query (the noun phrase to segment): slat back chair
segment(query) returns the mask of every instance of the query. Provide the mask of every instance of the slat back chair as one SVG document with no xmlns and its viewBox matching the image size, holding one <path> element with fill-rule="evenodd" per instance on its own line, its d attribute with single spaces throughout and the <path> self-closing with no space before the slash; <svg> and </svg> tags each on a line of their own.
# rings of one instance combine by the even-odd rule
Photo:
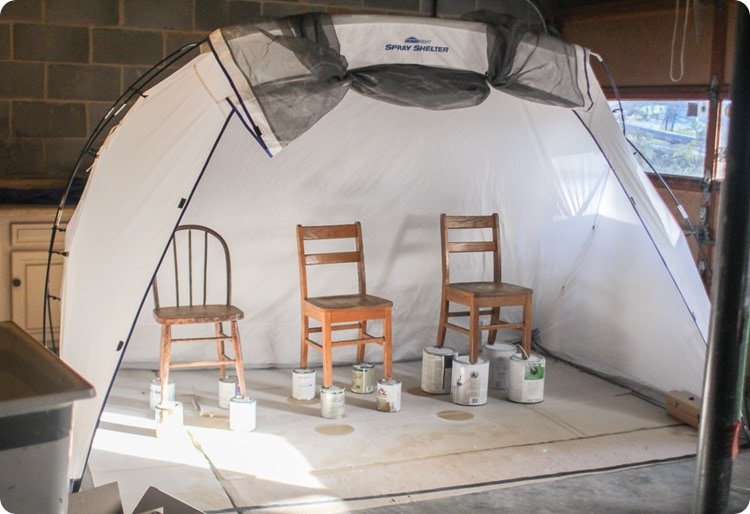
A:
<svg viewBox="0 0 750 514">
<path fill-rule="evenodd" d="M 244 368 L 241 345 L 237 322 L 244 317 L 243 311 L 231 303 L 232 289 L 231 260 L 228 246 L 223 237 L 214 230 L 200 225 L 182 225 L 175 230 L 159 269 L 152 282 L 152 289 L 155 307 L 153 311 L 154 318 L 161 326 L 160 359 L 161 403 L 166 404 L 170 369 L 209 367 L 219 367 L 219 378 L 226 377 L 226 366 L 234 364 L 241 396 L 245 396 Z M 210 342 L 216 345 L 217 359 L 185 362 L 172 362 L 171 351 L 173 343 Z M 174 337 L 173 325 L 196 325 L 211 324 L 213 329 L 211 335 L 186 337 Z M 225 341 L 232 341 L 232 357 L 226 354 Z M 224 330 L 224 322 L 229 324 L 229 334 Z"/>
<path fill-rule="evenodd" d="M 352 224 L 319 226 L 297 226 L 297 238 L 300 284 L 301 312 L 300 368 L 307 368 L 309 347 L 322 352 L 323 368 L 323 387 L 329 387 L 333 384 L 332 373 L 333 360 L 331 351 L 335 347 L 357 345 L 357 362 L 364 362 L 366 344 L 374 343 L 383 346 L 383 378 L 392 378 L 392 301 L 367 294 L 361 224 L 356 222 Z M 351 264 L 356 266 L 357 284 L 349 289 L 357 292 L 325 296 L 313 296 L 309 295 L 308 268 L 333 264 Z M 321 249 L 320 241 L 349 240 L 353 242 L 353 250 L 342 251 L 338 244 L 333 251 L 328 247 Z M 382 336 L 374 336 L 367 332 L 367 321 L 382 320 Z M 356 331 L 355 338 L 333 340 L 333 332 L 346 330 Z M 319 341 L 312 339 L 311 334 L 320 334 Z M 311 319 L 316 320 L 319 326 L 311 326 Z"/>
<path fill-rule="evenodd" d="M 482 216 L 449 216 L 443 213 L 440 218 L 442 261 L 442 289 L 441 308 L 437 338 L 437 347 L 443 347 L 447 328 L 469 336 L 469 357 L 471 363 L 476 363 L 479 355 L 482 330 L 488 331 L 488 343 L 494 343 L 498 329 L 520 329 L 522 333 L 522 343 L 525 353 L 529 354 L 531 350 L 532 289 L 517 285 L 502 282 L 501 258 L 498 214 Z M 451 255 L 473 253 L 489 254 L 492 262 L 492 280 L 481 277 L 479 281 L 469 282 L 455 282 L 451 280 Z M 522 320 L 518 322 L 503 321 L 500 317 L 500 308 L 519 305 L 523 312 Z M 451 318 L 469 317 L 468 328 L 451 322 Z M 450 303 L 460 304 L 469 310 L 450 311 Z M 482 316 L 489 316 L 489 322 L 485 324 L 480 323 Z M 489 240 L 480 238 L 488 231 L 492 234 Z M 451 235 L 460 232 L 462 236 L 459 240 Z"/>
</svg>

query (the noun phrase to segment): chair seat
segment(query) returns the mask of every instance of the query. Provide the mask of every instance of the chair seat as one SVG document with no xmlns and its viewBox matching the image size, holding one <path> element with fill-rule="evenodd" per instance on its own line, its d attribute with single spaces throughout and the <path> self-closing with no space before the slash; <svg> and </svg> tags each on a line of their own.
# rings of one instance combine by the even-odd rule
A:
<svg viewBox="0 0 750 514">
<path fill-rule="evenodd" d="M 161 307 L 153 310 L 153 314 L 157 322 L 161 324 L 177 324 L 206 323 L 239 320 L 245 316 L 242 310 L 232 305 L 221 305 L 204 305 L 169 307 Z"/>
<path fill-rule="evenodd" d="M 533 290 L 525 287 L 507 283 L 483 282 L 466 282 L 464 283 L 450 283 L 448 287 L 480 297 L 484 296 L 517 295 L 531 295 Z"/>
<path fill-rule="evenodd" d="M 340 310 L 366 308 L 368 309 L 381 307 L 383 308 L 392 307 L 392 301 L 371 295 L 349 294 L 351 295 L 341 295 L 321 297 L 306 298 L 305 300 L 312 305 L 321 309 L 336 309 Z"/>
</svg>

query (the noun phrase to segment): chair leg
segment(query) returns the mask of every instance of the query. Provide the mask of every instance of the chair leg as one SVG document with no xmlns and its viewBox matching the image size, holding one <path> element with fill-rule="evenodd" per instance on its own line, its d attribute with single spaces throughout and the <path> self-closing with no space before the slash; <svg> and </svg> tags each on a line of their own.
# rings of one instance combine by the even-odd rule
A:
<svg viewBox="0 0 750 514">
<path fill-rule="evenodd" d="M 357 344 L 357 362 L 360 363 L 364 362 L 365 354 L 365 343 Z M 366 336 L 367 332 L 367 322 L 362 320 L 359 324 L 358 337 L 361 340 Z"/>
<path fill-rule="evenodd" d="M 498 324 L 500 320 L 500 307 L 493 307 L 491 313 L 490 320 L 490 324 L 494 326 Z M 492 344 L 496 341 L 497 330 L 488 330 L 488 344 Z"/>
<path fill-rule="evenodd" d="M 160 369 L 159 376 L 161 384 L 161 391 L 160 404 L 166 406 L 168 398 L 169 367 L 171 348 L 171 326 L 166 324 L 161 327 L 160 356 Z"/>
<path fill-rule="evenodd" d="M 225 342 L 222 323 L 219 322 L 215 323 L 216 340 L 218 360 L 222 361 L 226 360 L 225 354 L 226 356 Z M 220 363 L 219 368 L 220 375 L 219 376 L 220 379 L 225 378 L 226 374 L 226 366 Z"/>
<path fill-rule="evenodd" d="M 436 347 L 443 347 L 445 339 L 447 327 L 448 319 L 449 306 L 449 302 L 443 297 L 441 300 L 441 309 L 436 342 Z"/>
<path fill-rule="evenodd" d="M 469 351 L 469 359 L 471 364 L 476 364 L 479 352 L 479 345 L 481 337 L 481 333 L 479 327 L 479 310 L 478 306 L 472 305 L 470 306 L 469 333 L 469 342 L 470 346 Z"/>
<path fill-rule="evenodd" d="M 392 312 L 389 308 L 383 321 L 383 333 L 384 337 L 383 346 L 383 374 L 385 379 L 388 380 L 392 378 Z"/>
<path fill-rule="evenodd" d="M 526 300 L 523 307 L 523 319 L 524 325 L 523 334 L 523 338 L 522 342 L 524 350 L 528 356 L 531 352 L 531 347 L 532 317 L 532 298 L 530 295 Z"/>
<path fill-rule="evenodd" d="M 303 315 L 301 321 L 301 331 L 300 362 L 300 369 L 307 369 L 308 357 L 308 347 L 307 340 L 309 337 L 309 318 Z"/>
<path fill-rule="evenodd" d="M 330 320 L 324 319 L 322 323 L 322 332 L 321 330 L 322 338 L 321 342 L 323 361 L 323 387 L 330 387 L 333 385 L 332 372 L 332 333 Z"/>
<path fill-rule="evenodd" d="M 246 388 L 244 374 L 244 365 L 242 351 L 237 322 L 233 320 L 231 323 L 231 337 L 233 345 L 235 364 L 239 388 L 240 396 L 245 397 L 246 395 Z"/>
</svg>

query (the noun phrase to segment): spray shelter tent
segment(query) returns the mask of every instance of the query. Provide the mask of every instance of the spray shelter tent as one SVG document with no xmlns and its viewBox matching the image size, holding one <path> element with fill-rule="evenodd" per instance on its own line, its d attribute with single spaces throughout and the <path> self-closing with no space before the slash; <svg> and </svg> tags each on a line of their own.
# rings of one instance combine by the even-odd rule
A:
<svg viewBox="0 0 750 514">
<path fill-rule="evenodd" d="M 394 360 L 415 359 L 435 341 L 440 301 L 440 214 L 500 214 L 504 280 L 533 288 L 533 324 L 539 345 L 550 353 L 649 392 L 683 389 L 696 392 L 701 388 L 710 304 L 680 229 L 638 165 L 591 71 L 589 51 L 547 35 L 526 31 L 510 19 L 485 15 L 462 21 L 396 17 L 304 15 L 215 31 L 203 44 L 199 55 L 143 94 L 104 140 L 66 234 L 67 257 L 62 292 L 61 357 L 96 387 L 97 397 L 75 404 L 70 478 L 81 478 L 98 419 L 119 366 L 158 367 L 159 326 L 151 318 L 150 284 L 176 225 L 187 223 L 207 224 L 225 236 L 232 251 L 234 303 L 247 313 L 240 328 L 247 367 L 296 367 L 299 354 L 299 298 L 295 225 L 363 222 L 369 291 L 394 300 Z M 446 344 L 466 353 L 466 339 L 451 334 Z M 211 344 L 179 352 L 211 353 Z M 373 349 L 366 359 L 377 363 L 381 354 Z M 347 362 L 346 349 L 340 349 L 339 362 Z M 337 276 L 327 281 L 336 293 Z M 466 270 L 485 264 L 465 263 Z"/>
</svg>

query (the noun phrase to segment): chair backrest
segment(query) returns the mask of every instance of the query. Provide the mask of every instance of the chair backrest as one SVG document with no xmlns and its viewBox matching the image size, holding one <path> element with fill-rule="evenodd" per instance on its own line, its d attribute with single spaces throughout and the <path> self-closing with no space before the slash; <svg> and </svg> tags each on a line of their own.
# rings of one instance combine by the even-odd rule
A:
<svg viewBox="0 0 750 514">
<path fill-rule="evenodd" d="M 356 265 L 356 271 L 359 294 L 366 294 L 366 283 L 362 234 L 360 221 L 352 224 L 319 226 L 297 226 L 297 238 L 301 299 L 308 298 L 308 267 L 333 264 L 343 264 L 352 263 Z"/>
<path fill-rule="evenodd" d="M 170 306 L 188 306 L 231 303 L 231 261 L 228 245 L 221 235 L 212 229 L 199 225 L 183 225 L 176 228 L 152 284 L 155 307 Z"/>
<path fill-rule="evenodd" d="M 493 282 L 501 283 L 501 261 L 498 214 L 489 215 L 479 216 L 449 216 L 443 213 L 440 218 L 441 234 L 442 264 L 443 285 L 450 283 L 450 255 L 456 253 L 491 253 Z M 490 235 L 490 239 L 487 239 L 487 231 Z"/>
</svg>

